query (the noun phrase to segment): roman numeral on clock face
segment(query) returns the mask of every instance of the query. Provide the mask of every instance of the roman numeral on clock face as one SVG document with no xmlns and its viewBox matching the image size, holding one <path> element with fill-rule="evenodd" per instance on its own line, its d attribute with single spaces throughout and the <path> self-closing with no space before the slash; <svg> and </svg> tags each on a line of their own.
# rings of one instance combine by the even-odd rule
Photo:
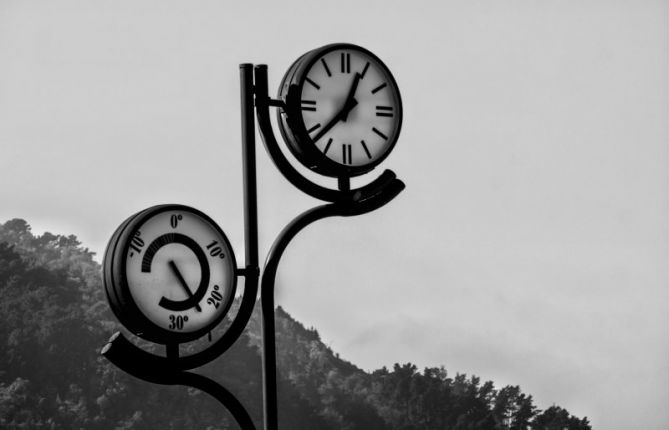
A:
<svg viewBox="0 0 669 430">
<path fill-rule="evenodd" d="M 301 110 L 306 111 L 315 111 L 317 110 L 316 105 L 316 101 L 314 100 L 302 100 L 301 103 Z"/>
<path fill-rule="evenodd" d="M 341 52 L 340 57 L 341 73 L 351 73 L 350 68 L 350 62 L 351 58 L 350 57 L 350 53 Z"/>
<path fill-rule="evenodd" d="M 324 156 L 327 153 L 332 143 L 333 139 L 331 138 L 330 138 L 327 143 L 323 151 Z"/>
<path fill-rule="evenodd" d="M 371 161 L 372 157 L 372 156 L 364 140 L 360 140 L 362 141 L 360 142 L 369 160 L 370 159 Z"/>
<path fill-rule="evenodd" d="M 351 165 L 352 163 L 352 145 L 350 144 L 342 144 L 342 161 L 344 165 Z"/>
<path fill-rule="evenodd" d="M 367 71 L 371 63 L 367 62 L 363 69 L 363 70 L 360 75 L 361 75 L 360 77 L 361 79 L 364 78 Z"/>
<path fill-rule="evenodd" d="M 387 87 L 387 83 L 382 83 L 382 84 L 378 86 L 371 90 L 371 93 L 374 94 L 375 94 L 386 87 Z"/>
<path fill-rule="evenodd" d="M 306 77 L 305 80 L 317 90 L 320 90 L 321 86 L 308 77 Z"/>
<path fill-rule="evenodd" d="M 385 140 L 388 140 L 388 136 L 387 136 L 376 128 L 374 127 L 373 126 L 372 130 L 374 133 L 381 137 Z"/>
<path fill-rule="evenodd" d="M 376 116 L 383 117 L 392 117 L 393 115 L 393 107 L 391 106 L 376 106 Z"/>
<path fill-rule="evenodd" d="M 327 63 L 324 58 L 321 58 L 321 62 L 329 78 L 330 77 L 332 76 L 332 75 L 329 67 Z"/>
</svg>

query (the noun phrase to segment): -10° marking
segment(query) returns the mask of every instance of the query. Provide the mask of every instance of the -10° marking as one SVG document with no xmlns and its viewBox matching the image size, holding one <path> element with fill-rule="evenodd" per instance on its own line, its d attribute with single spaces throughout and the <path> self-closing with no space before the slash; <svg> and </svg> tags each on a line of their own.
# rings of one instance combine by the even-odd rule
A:
<svg viewBox="0 0 669 430">
<path fill-rule="evenodd" d="M 143 248 L 145 244 L 144 240 L 140 237 L 142 233 L 138 230 L 132 239 L 129 247 L 134 251 L 138 253 L 141 253 L 142 249 Z M 130 251 L 130 257 L 134 257 L 134 252 Z"/>
</svg>

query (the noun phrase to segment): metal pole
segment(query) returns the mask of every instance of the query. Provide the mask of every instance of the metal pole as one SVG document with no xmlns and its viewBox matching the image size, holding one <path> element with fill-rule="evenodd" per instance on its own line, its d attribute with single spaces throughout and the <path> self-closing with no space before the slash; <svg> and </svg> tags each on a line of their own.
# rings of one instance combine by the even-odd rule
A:
<svg viewBox="0 0 669 430">
<path fill-rule="evenodd" d="M 258 268 L 257 194 L 256 175 L 255 138 L 255 119 L 253 85 L 253 64 L 240 64 L 241 102 L 242 138 L 244 189 L 244 213 L 245 219 L 246 267 Z"/>
<path fill-rule="evenodd" d="M 312 222 L 325 217 L 336 215 L 336 207 L 333 203 L 308 210 L 296 218 L 284 228 L 275 241 L 268 255 L 262 277 L 261 286 L 262 324 L 263 352 L 263 373 L 264 425 L 265 430 L 278 430 L 277 383 L 274 306 L 274 292 L 275 280 L 279 262 L 287 246 L 297 233 Z"/>
<path fill-rule="evenodd" d="M 120 332 L 115 333 L 100 353 L 122 370 L 138 378 L 157 384 L 191 386 L 209 394 L 227 408 L 243 430 L 251 430 L 255 429 L 252 419 L 239 400 L 223 386 L 208 378 L 198 374 L 183 371 L 206 364 L 227 350 L 238 338 L 247 324 L 257 298 L 257 292 L 259 272 L 258 261 L 257 194 L 255 147 L 255 121 L 253 83 L 253 64 L 241 64 L 240 68 L 242 128 L 242 151 L 243 171 L 245 247 L 246 268 L 237 270 L 238 274 L 245 277 L 245 285 L 242 303 L 232 324 L 222 338 L 206 350 L 190 356 L 179 357 L 179 346 L 175 343 L 167 343 L 166 348 L 166 357 L 157 356 L 137 347 L 126 339 Z"/>
<path fill-rule="evenodd" d="M 261 294 L 262 316 L 262 327 L 263 349 L 262 359 L 263 371 L 263 396 L 264 418 L 264 430 L 278 430 L 277 383 L 275 337 L 274 304 L 274 299 L 273 294 Z"/>
<path fill-rule="evenodd" d="M 332 216 L 352 216 L 370 212 L 386 204 L 405 188 L 392 171 L 387 170 L 375 180 L 360 188 L 351 191 L 350 177 L 340 177 L 338 181 L 339 190 L 328 189 L 312 182 L 297 171 L 283 155 L 272 129 L 269 110 L 270 106 L 282 106 L 281 100 L 271 100 L 268 95 L 267 72 L 267 65 L 255 65 L 255 83 L 246 77 L 241 88 L 249 94 L 255 92 L 255 108 L 260 134 L 270 157 L 281 172 L 293 185 L 307 194 L 318 199 L 333 202 L 307 211 L 295 218 L 277 237 L 267 257 L 261 280 L 262 342 L 264 430 L 278 430 L 278 418 L 277 373 L 274 308 L 274 286 L 279 262 L 286 248 L 295 235 L 308 225 L 320 219 Z"/>
<path fill-rule="evenodd" d="M 404 185 L 400 180 L 394 179 L 376 195 L 364 201 L 352 203 L 331 203 L 315 207 L 302 213 L 283 229 L 275 241 L 268 255 L 263 272 L 261 282 L 261 292 L 263 343 L 263 363 L 264 426 L 265 430 L 278 430 L 276 348 L 275 341 L 274 292 L 276 275 L 281 257 L 292 239 L 307 226 L 321 219 L 334 216 L 355 216 L 370 212 L 377 209 L 390 201 L 404 189 Z"/>
<path fill-rule="evenodd" d="M 259 262 L 258 257 L 257 187 L 255 145 L 255 116 L 253 79 L 254 75 L 254 64 L 245 63 L 240 65 L 241 116 L 242 126 L 242 138 L 244 189 L 244 199 L 246 267 L 256 271 L 253 275 L 254 291 L 257 291 L 257 282 Z M 250 276 L 246 276 L 245 289 Z"/>
</svg>

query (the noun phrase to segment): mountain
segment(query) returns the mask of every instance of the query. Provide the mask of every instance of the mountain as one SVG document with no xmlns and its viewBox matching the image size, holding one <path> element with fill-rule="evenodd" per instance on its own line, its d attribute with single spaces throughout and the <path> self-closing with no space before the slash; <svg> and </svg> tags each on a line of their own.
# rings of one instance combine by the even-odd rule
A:
<svg viewBox="0 0 669 430">
<path fill-rule="evenodd" d="M 206 394 L 181 386 L 157 386 L 128 376 L 99 355 L 99 349 L 119 326 L 108 307 L 101 283 L 101 267 L 75 237 L 48 233 L 35 236 L 26 220 L 14 219 L 0 225 L 0 429 L 235 429 L 236 425 L 220 405 Z M 368 430 L 561 429 L 580 430 L 591 429 L 587 418 L 578 418 L 556 405 L 540 411 L 534 404 L 532 396 L 521 392 L 519 386 L 506 386 L 496 390 L 492 382 L 483 382 L 477 377 L 456 373 L 453 377 L 442 367 L 419 370 L 411 362 L 368 373 L 341 358 L 322 342 L 316 329 L 307 329 L 279 306 L 276 312 L 279 383 L 279 427 L 286 430 Z M 260 313 L 256 312 L 242 337 L 222 356 L 199 371 L 220 381 L 242 401 L 261 429 L 261 410 Z"/>
</svg>

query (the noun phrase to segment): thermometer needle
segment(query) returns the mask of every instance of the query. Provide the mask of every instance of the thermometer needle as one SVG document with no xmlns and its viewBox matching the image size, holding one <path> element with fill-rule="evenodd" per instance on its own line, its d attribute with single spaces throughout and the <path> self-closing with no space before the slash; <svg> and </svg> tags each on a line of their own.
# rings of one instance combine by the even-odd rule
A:
<svg viewBox="0 0 669 430">
<path fill-rule="evenodd" d="M 169 260 L 169 265 L 181 285 L 189 297 L 189 298 L 193 298 L 193 294 L 184 279 L 173 260 Z M 201 308 L 200 307 L 196 302 L 195 306 L 196 310 L 201 312 Z"/>
</svg>

